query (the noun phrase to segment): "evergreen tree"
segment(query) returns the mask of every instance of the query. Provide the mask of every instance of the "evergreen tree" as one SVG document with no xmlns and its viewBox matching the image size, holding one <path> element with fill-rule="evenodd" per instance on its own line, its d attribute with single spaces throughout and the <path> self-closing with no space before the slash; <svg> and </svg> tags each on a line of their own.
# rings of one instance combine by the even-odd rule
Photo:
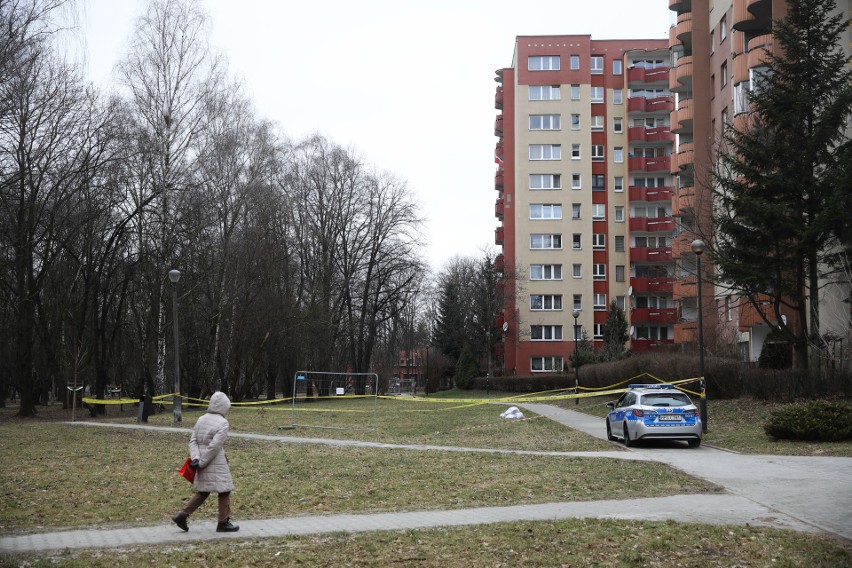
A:
<svg viewBox="0 0 852 568">
<path fill-rule="evenodd" d="M 448 280 L 441 286 L 437 318 L 433 334 L 432 342 L 441 352 L 449 357 L 454 361 L 458 359 L 464 345 L 465 315 L 466 311 L 461 300 L 461 295 L 458 283 L 452 280 Z"/>
<path fill-rule="evenodd" d="M 462 389 L 471 389 L 474 385 L 474 379 L 481 374 L 470 344 L 466 343 L 462 350 L 456 366 L 456 372 L 454 378 L 454 382 L 457 388 Z"/>
<path fill-rule="evenodd" d="M 581 367 L 586 364 L 596 363 L 600 361 L 600 357 L 595 351 L 588 337 L 587 331 L 583 328 L 581 335 L 581 339 L 577 341 L 569 359 L 573 369 L 577 370 Z"/>
<path fill-rule="evenodd" d="M 620 359 L 624 353 L 624 346 L 628 338 L 628 325 L 625 312 L 618 307 L 617 303 L 614 300 L 610 305 L 607 322 L 603 324 L 602 330 L 604 345 L 601 355 L 603 360 L 610 361 Z"/>
<path fill-rule="evenodd" d="M 787 18 L 774 22 L 774 56 L 769 56 L 767 72 L 754 80 L 749 98 L 751 106 L 746 127 L 725 131 L 716 177 L 715 252 L 713 257 L 722 279 L 756 305 L 762 295 L 770 296 L 776 309 L 769 319 L 795 347 L 799 368 L 808 368 L 808 341 L 819 336 L 819 282 L 837 265 L 837 238 L 847 224 L 849 189 L 839 171 L 848 171 L 849 141 L 847 128 L 852 110 L 852 75 L 840 41 L 848 21 L 836 13 L 835 0 L 789 0 Z M 782 304 L 797 312 L 797 316 L 784 324 L 779 314 Z"/>
</svg>

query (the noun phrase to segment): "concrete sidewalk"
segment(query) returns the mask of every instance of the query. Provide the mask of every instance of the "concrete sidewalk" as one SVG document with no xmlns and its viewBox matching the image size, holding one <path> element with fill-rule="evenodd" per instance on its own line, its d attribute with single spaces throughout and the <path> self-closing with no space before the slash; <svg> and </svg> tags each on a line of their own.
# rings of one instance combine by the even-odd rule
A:
<svg viewBox="0 0 852 568">
<path fill-rule="evenodd" d="M 683 495 L 649 499 L 557 503 L 433 511 L 415 511 L 391 513 L 305 516 L 272 519 L 236 520 L 242 529 L 237 533 L 215 533 L 215 522 L 190 523 L 190 532 L 184 533 L 167 520 L 156 526 L 109 529 L 78 530 L 0 537 L 0 553 L 24 552 L 71 548 L 111 548 L 134 544 L 151 544 L 343 532 L 357 532 L 457 526 L 526 520 L 556 520 L 572 518 L 594 518 L 678 521 L 696 523 L 764 526 L 810 532 L 828 532 L 852 540 L 852 458 L 823 458 L 743 455 L 703 446 L 694 450 L 674 443 L 627 449 L 614 443 L 612 452 L 533 452 L 421 445 L 405 445 L 237 433 L 231 436 L 286 442 L 392 448 L 414 451 L 458 451 L 550 455 L 571 455 L 653 461 L 664 463 L 725 487 L 729 494 Z M 524 404 L 523 408 L 594 436 L 606 439 L 604 423 L 601 418 L 548 405 Z M 79 426 L 130 428 L 187 432 L 189 429 L 124 424 L 78 423 Z"/>
</svg>

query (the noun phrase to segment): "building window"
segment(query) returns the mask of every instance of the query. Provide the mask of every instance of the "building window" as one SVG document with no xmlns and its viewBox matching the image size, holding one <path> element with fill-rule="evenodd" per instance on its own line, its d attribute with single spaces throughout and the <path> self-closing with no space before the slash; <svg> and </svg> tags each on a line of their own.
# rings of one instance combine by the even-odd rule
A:
<svg viewBox="0 0 852 568">
<path fill-rule="evenodd" d="M 623 163 L 624 161 L 624 152 L 623 147 L 615 147 L 614 150 L 614 162 L 617 163 Z"/>
<path fill-rule="evenodd" d="M 582 295 L 580 294 L 574 294 L 573 297 L 573 308 L 571 309 L 578 310 L 582 310 Z"/>
<path fill-rule="evenodd" d="M 721 87 L 725 87 L 728 82 L 728 70 L 727 61 L 722 63 L 720 71 Z"/>
<path fill-rule="evenodd" d="M 727 23 L 726 14 L 724 14 L 721 19 L 720 24 L 720 43 L 726 39 L 728 34 L 728 30 Z"/>
<path fill-rule="evenodd" d="M 530 280 L 562 280 L 562 265 L 537 265 L 530 265 Z"/>
<path fill-rule="evenodd" d="M 606 280 L 606 264 L 593 264 L 593 280 L 597 280 L 599 281 Z"/>
<path fill-rule="evenodd" d="M 561 234 L 530 234 L 530 248 L 533 250 L 556 249 L 562 249 Z"/>
<path fill-rule="evenodd" d="M 570 69 L 573 70 L 579 70 L 580 66 L 580 56 L 578 55 L 571 55 L 570 58 Z"/>
<path fill-rule="evenodd" d="M 562 341 L 562 325 L 532 325 L 530 329 L 530 337 L 532 341 Z"/>
<path fill-rule="evenodd" d="M 607 177 L 603 174 L 592 174 L 592 191 L 605 191 L 606 187 L 605 178 Z"/>
<path fill-rule="evenodd" d="M 615 278 L 616 282 L 625 282 L 625 265 L 616 265 L 615 270 Z"/>
<path fill-rule="evenodd" d="M 604 56 L 591 56 L 591 74 L 603 74 L 604 70 Z"/>
<path fill-rule="evenodd" d="M 602 145 L 592 145 L 592 161 L 603 161 L 605 158 L 605 147 Z"/>
<path fill-rule="evenodd" d="M 576 203 L 572 203 L 572 219 L 577 220 L 581 219 L 581 204 Z"/>
<path fill-rule="evenodd" d="M 604 130 L 604 117 L 599 115 L 592 115 L 591 118 L 591 125 L 590 127 L 592 131 L 600 131 Z"/>
<path fill-rule="evenodd" d="M 573 160 L 577 160 L 581 159 L 581 145 L 579 144 L 572 144 L 572 151 L 571 156 Z"/>
<path fill-rule="evenodd" d="M 613 104 L 617 104 L 618 105 L 623 104 L 623 90 L 621 89 L 614 89 L 613 92 Z"/>
<path fill-rule="evenodd" d="M 593 335 L 594 339 L 603 339 L 603 324 L 598 323 L 594 323 L 593 326 Z"/>
<path fill-rule="evenodd" d="M 571 100 L 580 100 L 580 85 L 578 84 L 572 84 L 570 87 L 571 96 Z"/>
<path fill-rule="evenodd" d="M 560 356 L 538 356 L 536 357 L 531 357 L 531 372 L 563 372 L 563 358 Z"/>
<path fill-rule="evenodd" d="M 576 174 L 572 174 L 572 189 L 578 190 L 582 188 L 581 181 L 581 174 L 580 174 L 574 173 Z"/>
<path fill-rule="evenodd" d="M 530 204 L 529 208 L 531 220 L 557 220 L 562 219 L 561 204 Z"/>
<path fill-rule="evenodd" d="M 624 178 L 621 176 L 616 176 L 614 179 L 614 192 L 623 192 L 624 190 Z"/>
<path fill-rule="evenodd" d="M 582 264 L 573 264 L 572 267 L 572 277 L 576 279 L 582 278 Z"/>
<path fill-rule="evenodd" d="M 616 305 L 620 310 L 625 311 L 626 309 L 626 297 L 624 296 L 616 296 Z"/>
<path fill-rule="evenodd" d="M 593 236 L 593 249 L 598 250 L 605 250 L 606 240 L 606 234 L 602 233 L 594 233 Z"/>
<path fill-rule="evenodd" d="M 572 235 L 572 249 L 577 250 L 583 249 L 582 248 L 582 235 L 576 233 Z"/>
<path fill-rule="evenodd" d="M 618 222 L 624 222 L 625 219 L 624 214 L 624 207 L 622 206 L 615 206 L 614 211 L 615 217 L 615 221 Z"/>
<path fill-rule="evenodd" d="M 561 100 L 561 93 L 559 85 L 551 86 L 550 85 L 544 86 L 531 86 L 529 88 L 529 101 L 556 100 Z"/>
<path fill-rule="evenodd" d="M 561 189 L 561 176 L 558 174 L 530 174 L 530 190 L 539 189 Z"/>
<path fill-rule="evenodd" d="M 623 118 L 621 117 L 614 117 L 613 120 L 613 131 L 616 133 L 623 133 Z"/>
<path fill-rule="evenodd" d="M 560 70 L 560 56 L 528 56 L 528 70 L 532 71 L 553 70 Z"/>
<path fill-rule="evenodd" d="M 596 311 L 606 311 L 607 305 L 606 294 L 600 293 L 596 293 L 594 296 L 594 300 L 593 309 Z"/>
<path fill-rule="evenodd" d="M 592 86 L 591 89 L 591 103 L 604 103 L 604 87 L 596 87 Z"/>
<path fill-rule="evenodd" d="M 615 252 L 625 252 L 625 237 L 620 235 L 614 237 L 614 246 Z"/>
<path fill-rule="evenodd" d="M 710 52 L 711 54 L 715 52 L 715 30 L 711 30 L 710 35 Z"/>
<path fill-rule="evenodd" d="M 561 160 L 561 145 L 557 144 L 533 144 L 529 146 L 529 160 Z"/>
<path fill-rule="evenodd" d="M 593 214 L 593 221 L 601 221 L 605 220 L 605 214 L 606 204 L 592 204 Z"/>
<path fill-rule="evenodd" d="M 561 115 L 555 114 L 557 115 L 529 115 L 529 130 L 557 130 L 561 129 Z"/>
<path fill-rule="evenodd" d="M 562 310 L 562 295 L 530 295 L 530 309 L 534 311 L 547 311 Z"/>
<path fill-rule="evenodd" d="M 613 75 L 622 75 L 623 71 L 623 64 L 622 60 L 618 59 L 614 59 L 612 63 L 613 63 L 612 68 Z"/>
<path fill-rule="evenodd" d="M 579 130 L 580 128 L 580 114 L 571 114 L 571 129 L 574 130 Z"/>
</svg>

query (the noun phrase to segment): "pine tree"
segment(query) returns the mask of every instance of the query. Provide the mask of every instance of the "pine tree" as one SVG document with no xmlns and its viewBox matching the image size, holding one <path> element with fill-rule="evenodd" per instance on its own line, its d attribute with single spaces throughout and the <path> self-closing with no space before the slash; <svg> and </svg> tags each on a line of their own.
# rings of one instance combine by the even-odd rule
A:
<svg viewBox="0 0 852 568">
<path fill-rule="evenodd" d="M 767 73 L 755 79 L 749 99 L 751 107 L 746 127 L 726 130 L 715 176 L 716 187 L 715 242 L 714 260 L 722 279 L 755 304 L 763 294 L 772 298 L 776 312 L 770 320 L 795 347 L 800 368 L 807 368 L 809 340 L 819 336 L 819 280 L 831 272 L 837 261 L 837 239 L 846 223 L 849 189 L 839 171 L 848 171 L 848 140 L 847 128 L 852 110 L 852 75 L 840 40 L 849 21 L 832 13 L 836 11 L 835 0 L 789 0 L 787 18 L 774 23 L 774 56 L 769 56 Z M 781 305 L 789 306 L 799 316 L 784 324 L 779 314 Z"/>
<path fill-rule="evenodd" d="M 628 325 L 625 312 L 618 307 L 617 303 L 614 300 L 610 305 L 607 321 L 602 327 L 602 331 L 604 346 L 601 354 L 603 359 L 607 361 L 618 360 L 624 353 L 624 346 L 628 338 Z"/>
</svg>

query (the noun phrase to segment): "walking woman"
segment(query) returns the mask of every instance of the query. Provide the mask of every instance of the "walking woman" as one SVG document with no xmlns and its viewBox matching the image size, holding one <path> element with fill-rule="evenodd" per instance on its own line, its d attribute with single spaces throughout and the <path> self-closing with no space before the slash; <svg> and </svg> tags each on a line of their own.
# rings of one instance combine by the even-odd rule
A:
<svg viewBox="0 0 852 568">
<path fill-rule="evenodd" d="M 182 510 L 172 517 L 173 522 L 184 531 L 188 531 L 187 519 L 207 498 L 212 491 L 218 494 L 218 517 L 217 532 L 236 532 L 240 527 L 230 522 L 230 494 L 234 487 L 224 447 L 229 432 L 229 424 L 225 416 L 232 405 L 226 394 L 217 391 L 210 398 L 207 413 L 198 419 L 193 429 L 189 444 L 190 459 L 197 469 L 194 482 L 195 493 L 185 504 Z"/>
</svg>

